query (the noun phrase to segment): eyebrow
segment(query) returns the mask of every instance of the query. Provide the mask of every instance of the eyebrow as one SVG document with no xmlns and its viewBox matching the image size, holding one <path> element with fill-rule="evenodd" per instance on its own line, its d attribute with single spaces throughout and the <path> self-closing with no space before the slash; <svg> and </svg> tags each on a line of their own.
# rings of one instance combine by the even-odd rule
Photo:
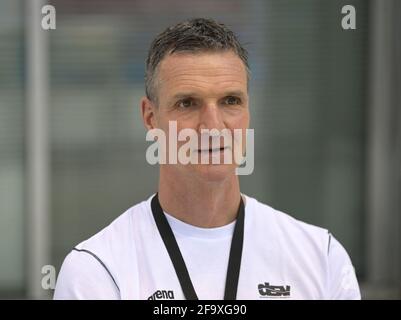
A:
<svg viewBox="0 0 401 320">
<path fill-rule="evenodd" d="M 177 100 L 178 99 L 183 99 L 192 97 L 196 97 L 200 96 L 196 93 L 194 92 L 182 92 L 174 95 L 171 99 L 173 101 Z M 224 93 L 224 97 L 231 96 L 237 96 L 241 98 L 245 98 L 246 96 L 244 92 L 240 90 L 234 90 L 232 91 L 228 91 Z"/>
<path fill-rule="evenodd" d="M 181 92 L 183 93 L 178 93 L 173 96 L 171 100 L 184 99 L 184 98 L 195 97 L 197 96 L 197 94 L 193 92 L 185 92 L 187 93 Z"/>
</svg>

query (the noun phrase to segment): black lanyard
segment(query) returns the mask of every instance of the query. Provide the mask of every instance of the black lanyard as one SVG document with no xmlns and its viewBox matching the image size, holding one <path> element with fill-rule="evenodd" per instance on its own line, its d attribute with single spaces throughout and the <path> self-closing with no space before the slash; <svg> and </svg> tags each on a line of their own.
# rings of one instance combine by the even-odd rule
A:
<svg viewBox="0 0 401 320">
<path fill-rule="evenodd" d="M 183 258 L 172 230 L 164 213 L 160 205 L 158 197 L 158 193 L 156 193 L 151 202 L 151 206 L 154 218 L 159 231 L 174 267 L 179 281 L 185 297 L 188 300 L 198 300 L 198 297 L 196 293 L 191 280 Z M 225 287 L 224 300 L 235 300 L 236 298 L 241 261 L 243 244 L 244 226 L 244 219 L 245 215 L 244 210 L 244 204 L 241 196 L 241 198 L 237 218 L 235 225 L 234 232 L 231 244 Z"/>
</svg>

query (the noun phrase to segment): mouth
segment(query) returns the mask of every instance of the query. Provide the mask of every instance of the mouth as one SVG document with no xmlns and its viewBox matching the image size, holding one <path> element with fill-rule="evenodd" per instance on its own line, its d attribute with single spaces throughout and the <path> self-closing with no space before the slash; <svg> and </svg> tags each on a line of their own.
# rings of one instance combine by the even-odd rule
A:
<svg viewBox="0 0 401 320">
<path fill-rule="evenodd" d="M 215 153 L 222 152 L 227 149 L 228 149 L 227 145 L 226 147 L 215 148 L 203 149 L 198 149 L 197 152 L 200 153 Z"/>
</svg>

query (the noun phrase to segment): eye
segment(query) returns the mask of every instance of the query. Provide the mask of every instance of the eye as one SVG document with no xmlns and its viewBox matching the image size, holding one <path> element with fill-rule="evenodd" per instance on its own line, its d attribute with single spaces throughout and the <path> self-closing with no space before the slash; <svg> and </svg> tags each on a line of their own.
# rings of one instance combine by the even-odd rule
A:
<svg viewBox="0 0 401 320">
<path fill-rule="evenodd" d="M 195 105 L 195 101 L 191 98 L 187 98 L 182 100 L 181 100 L 177 102 L 178 107 L 182 108 L 186 109 L 184 108 L 189 108 Z"/>
<path fill-rule="evenodd" d="M 229 97 L 224 98 L 224 104 L 231 105 L 237 105 L 241 104 L 241 99 L 237 97 L 231 96 L 227 96 Z"/>
</svg>

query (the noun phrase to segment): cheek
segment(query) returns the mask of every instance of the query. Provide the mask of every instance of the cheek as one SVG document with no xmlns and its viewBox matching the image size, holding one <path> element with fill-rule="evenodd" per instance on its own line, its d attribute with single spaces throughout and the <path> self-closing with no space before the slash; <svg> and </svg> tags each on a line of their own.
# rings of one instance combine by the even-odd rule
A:
<svg viewBox="0 0 401 320">
<path fill-rule="evenodd" d="M 163 130 L 166 134 L 169 132 L 169 122 L 171 121 L 175 121 L 174 117 L 172 117 L 164 110 L 159 110 L 156 115 L 157 124 L 159 128 Z"/>
<path fill-rule="evenodd" d="M 239 114 L 233 116 L 227 121 L 229 121 L 229 125 L 231 129 L 245 129 L 249 128 L 249 121 L 250 123 L 249 113 L 247 109 L 246 111 L 244 111 Z"/>
<path fill-rule="evenodd" d="M 237 154 L 236 156 L 238 160 L 244 153 L 246 149 L 246 135 L 247 137 L 246 131 L 249 127 L 250 119 L 248 110 L 247 110 L 235 117 L 234 117 L 229 125 L 232 132 L 234 138 L 233 142 L 235 146 L 233 151 Z"/>
</svg>

